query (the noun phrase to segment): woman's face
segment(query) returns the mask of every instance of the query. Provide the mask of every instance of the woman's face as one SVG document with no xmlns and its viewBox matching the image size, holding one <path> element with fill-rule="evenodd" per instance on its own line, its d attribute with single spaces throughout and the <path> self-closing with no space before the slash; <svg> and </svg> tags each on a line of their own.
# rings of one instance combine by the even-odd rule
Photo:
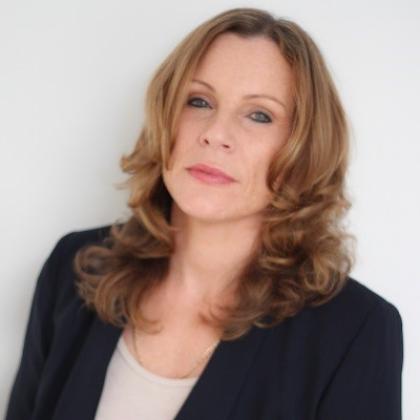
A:
<svg viewBox="0 0 420 420">
<path fill-rule="evenodd" d="M 288 138 L 290 131 L 290 119 L 292 108 L 292 76 L 290 67 L 273 41 L 262 37 L 245 39 L 231 33 L 224 33 L 215 39 L 201 60 L 189 86 L 188 95 L 180 116 L 179 127 L 170 161 L 170 170 L 163 169 L 164 182 L 178 209 L 191 217 L 210 222 L 217 222 L 259 217 L 260 213 L 270 202 L 270 193 L 266 184 L 266 177 L 269 164 L 274 154 Z M 217 168 L 234 178 L 235 182 L 221 183 L 200 177 L 199 173 L 186 169 L 196 164 L 203 164 Z"/>
</svg>

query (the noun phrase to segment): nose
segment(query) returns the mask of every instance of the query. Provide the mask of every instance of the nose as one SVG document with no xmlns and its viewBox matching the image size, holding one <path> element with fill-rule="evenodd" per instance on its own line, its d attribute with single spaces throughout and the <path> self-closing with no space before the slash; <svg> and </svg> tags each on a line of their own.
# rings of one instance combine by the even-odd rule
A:
<svg viewBox="0 0 420 420">
<path fill-rule="evenodd" d="M 208 123 L 204 130 L 202 132 L 199 138 L 199 142 L 201 146 L 226 149 L 224 150 L 228 151 L 234 151 L 234 140 L 230 128 L 230 124 L 228 120 L 228 116 L 224 116 L 220 115 L 214 115 Z"/>
</svg>

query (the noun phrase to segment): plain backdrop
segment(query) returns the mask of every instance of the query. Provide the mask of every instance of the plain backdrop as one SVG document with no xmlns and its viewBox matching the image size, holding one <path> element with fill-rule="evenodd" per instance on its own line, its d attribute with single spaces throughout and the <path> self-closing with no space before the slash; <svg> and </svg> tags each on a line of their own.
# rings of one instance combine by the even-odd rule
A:
<svg viewBox="0 0 420 420">
<path fill-rule="evenodd" d="M 2 337 L 0 352 L 0 414 L 4 411 L 9 390 L 18 364 L 32 295 L 39 270 L 58 238 L 67 232 L 99 226 L 128 216 L 127 191 L 117 189 L 116 184 L 126 179 L 118 164 L 121 155 L 130 151 L 139 133 L 143 120 L 143 103 L 146 86 L 155 68 L 187 33 L 204 20 L 228 8 L 249 6 L 263 8 L 278 16 L 295 20 L 314 38 L 323 53 L 337 86 L 351 122 L 352 136 L 352 160 L 348 182 L 353 206 L 348 215 L 349 229 L 358 237 L 357 262 L 351 275 L 397 306 L 403 319 L 404 347 L 403 390 L 403 415 L 406 420 L 420 419 L 418 391 L 420 372 L 419 306 L 420 288 L 419 260 L 420 206 L 419 199 L 420 65 L 420 9 L 417 1 L 313 1 L 295 0 L 246 2 L 226 1 L 198 2 L 179 0 L 175 2 L 127 0 L 88 0 L 56 1 L 2 0 L 0 4 L 0 175 L 1 211 L 0 318 Z"/>
</svg>

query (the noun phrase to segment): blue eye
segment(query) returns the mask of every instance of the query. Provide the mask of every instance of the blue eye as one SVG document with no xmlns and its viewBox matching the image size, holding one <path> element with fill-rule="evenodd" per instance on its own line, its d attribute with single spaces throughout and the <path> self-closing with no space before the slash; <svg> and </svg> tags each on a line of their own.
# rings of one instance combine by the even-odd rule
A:
<svg viewBox="0 0 420 420">
<path fill-rule="evenodd" d="M 207 105 L 202 106 L 198 105 L 193 104 L 197 102 L 203 104 L 203 103 L 208 105 L 207 101 L 204 100 L 204 99 L 197 97 L 193 97 L 188 100 L 187 104 L 194 107 L 201 108 L 205 107 Z"/>
<path fill-rule="evenodd" d="M 252 114 L 254 114 L 259 115 L 263 117 L 263 119 L 257 118 L 258 119 L 253 119 L 254 121 L 262 123 L 271 123 L 272 121 L 270 117 L 266 114 L 262 112 L 256 112 Z"/>
<path fill-rule="evenodd" d="M 187 102 L 188 105 L 194 107 L 199 108 L 203 108 L 210 107 L 207 101 L 199 97 L 191 97 Z M 254 121 L 260 123 L 271 123 L 272 119 L 265 113 L 260 111 L 258 111 L 251 114 L 252 115 L 254 114 L 259 116 L 263 118 L 250 118 Z"/>
</svg>

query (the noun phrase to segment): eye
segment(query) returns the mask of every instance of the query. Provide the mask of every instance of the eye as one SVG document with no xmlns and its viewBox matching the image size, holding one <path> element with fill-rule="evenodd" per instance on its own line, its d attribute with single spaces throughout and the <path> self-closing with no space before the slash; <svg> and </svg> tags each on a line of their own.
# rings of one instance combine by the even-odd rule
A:
<svg viewBox="0 0 420 420">
<path fill-rule="evenodd" d="M 206 107 L 206 103 L 208 105 L 207 101 L 199 97 L 191 97 L 187 102 L 188 105 L 199 108 L 203 108 Z"/>
<path fill-rule="evenodd" d="M 272 121 L 270 117 L 265 113 L 258 111 L 259 112 L 255 112 L 252 114 L 250 115 L 256 114 L 254 115 L 258 115 L 261 117 L 256 119 L 252 118 L 255 121 L 261 123 L 271 123 Z"/>
</svg>

